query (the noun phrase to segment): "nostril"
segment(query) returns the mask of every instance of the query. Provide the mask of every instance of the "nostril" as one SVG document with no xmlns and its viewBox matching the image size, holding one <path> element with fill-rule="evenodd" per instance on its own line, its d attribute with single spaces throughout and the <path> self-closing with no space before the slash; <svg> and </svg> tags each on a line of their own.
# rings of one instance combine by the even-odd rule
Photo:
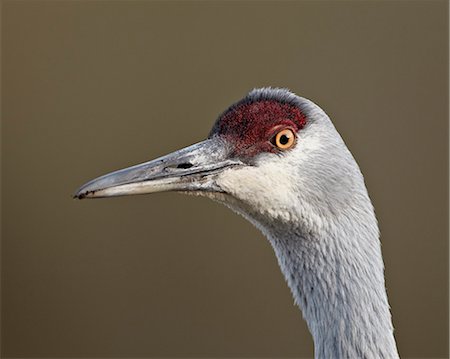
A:
<svg viewBox="0 0 450 359">
<path fill-rule="evenodd" d="M 180 163 L 182 164 L 178 164 L 176 168 L 181 169 L 187 169 L 192 167 L 194 165 L 190 163 Z"/>
</svg>

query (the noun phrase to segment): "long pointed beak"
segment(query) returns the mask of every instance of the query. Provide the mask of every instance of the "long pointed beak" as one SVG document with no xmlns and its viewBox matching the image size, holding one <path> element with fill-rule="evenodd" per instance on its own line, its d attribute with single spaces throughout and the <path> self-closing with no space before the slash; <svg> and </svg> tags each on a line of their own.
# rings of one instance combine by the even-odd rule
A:
<svg viewBox="0 0 450 359">
<path fill-rule="evenodd" d="M 97 178 L 85 184 L 73 194 L 75 199 L 96 198 L 150 193 L 166 191 L 198 191 L 221 192 L 220 187 L 214 182 L 217 174 L 232 167 L 242 165 L 239 160 L 227 158 L 228 152 L 224 143 L 216 138 L 212 138 L 174 152 L 151 161 L 113 172 Z"/>
</svg>

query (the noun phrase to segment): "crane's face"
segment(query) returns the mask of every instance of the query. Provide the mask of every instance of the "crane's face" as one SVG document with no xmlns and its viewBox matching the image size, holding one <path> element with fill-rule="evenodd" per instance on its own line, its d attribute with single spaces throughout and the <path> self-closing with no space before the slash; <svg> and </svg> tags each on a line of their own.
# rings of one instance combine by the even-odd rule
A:
<svg viewBox="0 0 450 359">
<path fill-rule="evenodd" d="M 206 140 L 152 161 L 114 172 L 90 181 L 79 189 L 75 195 L 76 198 L 94 198 L 168 191 L 190 192 L 215 197 L 236 199 L 250 206 L 262 208 L 266 211 L 281 211 L 292 202 L 292 183 L 295 183 L 296 170 L 293 164 L 298 162 L 304 145 L 302 141 L 311 141 L 302 135 L 306 132 L 307 120 L 298 107 L 272 99 L 264 99 L 257 101 L 242 101 L 231 107 L 220 116 Z"/>
</svg>

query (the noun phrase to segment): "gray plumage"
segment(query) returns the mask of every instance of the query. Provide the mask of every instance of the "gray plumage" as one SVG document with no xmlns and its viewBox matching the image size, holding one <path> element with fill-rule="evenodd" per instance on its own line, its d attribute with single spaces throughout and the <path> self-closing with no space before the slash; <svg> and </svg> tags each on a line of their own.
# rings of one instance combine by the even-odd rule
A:
<svg viewBox="0 0 450 359">
<path fill-rule="evenodd" d="M 170 190 L 181 191 L 206 196 L 224 204 L 247 219 L 263 232 L 273 247 L 280 267 L 314 339 L 316 358 L 379 358 L 394 359 L 398 357 L 384 279 L 384 270 L 376 217 L 359 167 L 325 112 L 312 102 L 283 89 L 262 88 L 254 90 L 227 111 L 243 104 L 269 100 L 296 106 L 308 118 L 305 127 L 299 130 L 297 144 L 288 151 L 277 153 L 264 152 L 252 157 L 251 162 L 231 156 L 233 144 L 229 140 L 214 134 L 207 140 L 165 157 L 101 177 L 82 187 L 76 194 L 77 198 L 145 193 Z"/>
</svg>

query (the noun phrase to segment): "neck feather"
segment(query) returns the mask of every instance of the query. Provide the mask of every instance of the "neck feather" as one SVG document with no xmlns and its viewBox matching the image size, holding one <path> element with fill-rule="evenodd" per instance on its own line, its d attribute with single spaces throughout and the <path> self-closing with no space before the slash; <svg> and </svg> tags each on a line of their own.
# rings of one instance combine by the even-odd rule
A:
<svg viewBox="0 0 450 359">
<path fill-rule="evenodd" d="M 355 226 L 351 218 L 342 218 L 321 228 L 317 233 L 302 231 L 292 227 L 290 231 L 277 232 L 273 227 L 259 226 L 268 237 L 274 249 L 280 266 L 297 304 L 301 310 L 314 339 L 316 358 L 384 358 L 393 359 L 398 357 L 384 281 L 384 270 L 376 220 L 371 206 L 367 218 Z"/>
</svg>

